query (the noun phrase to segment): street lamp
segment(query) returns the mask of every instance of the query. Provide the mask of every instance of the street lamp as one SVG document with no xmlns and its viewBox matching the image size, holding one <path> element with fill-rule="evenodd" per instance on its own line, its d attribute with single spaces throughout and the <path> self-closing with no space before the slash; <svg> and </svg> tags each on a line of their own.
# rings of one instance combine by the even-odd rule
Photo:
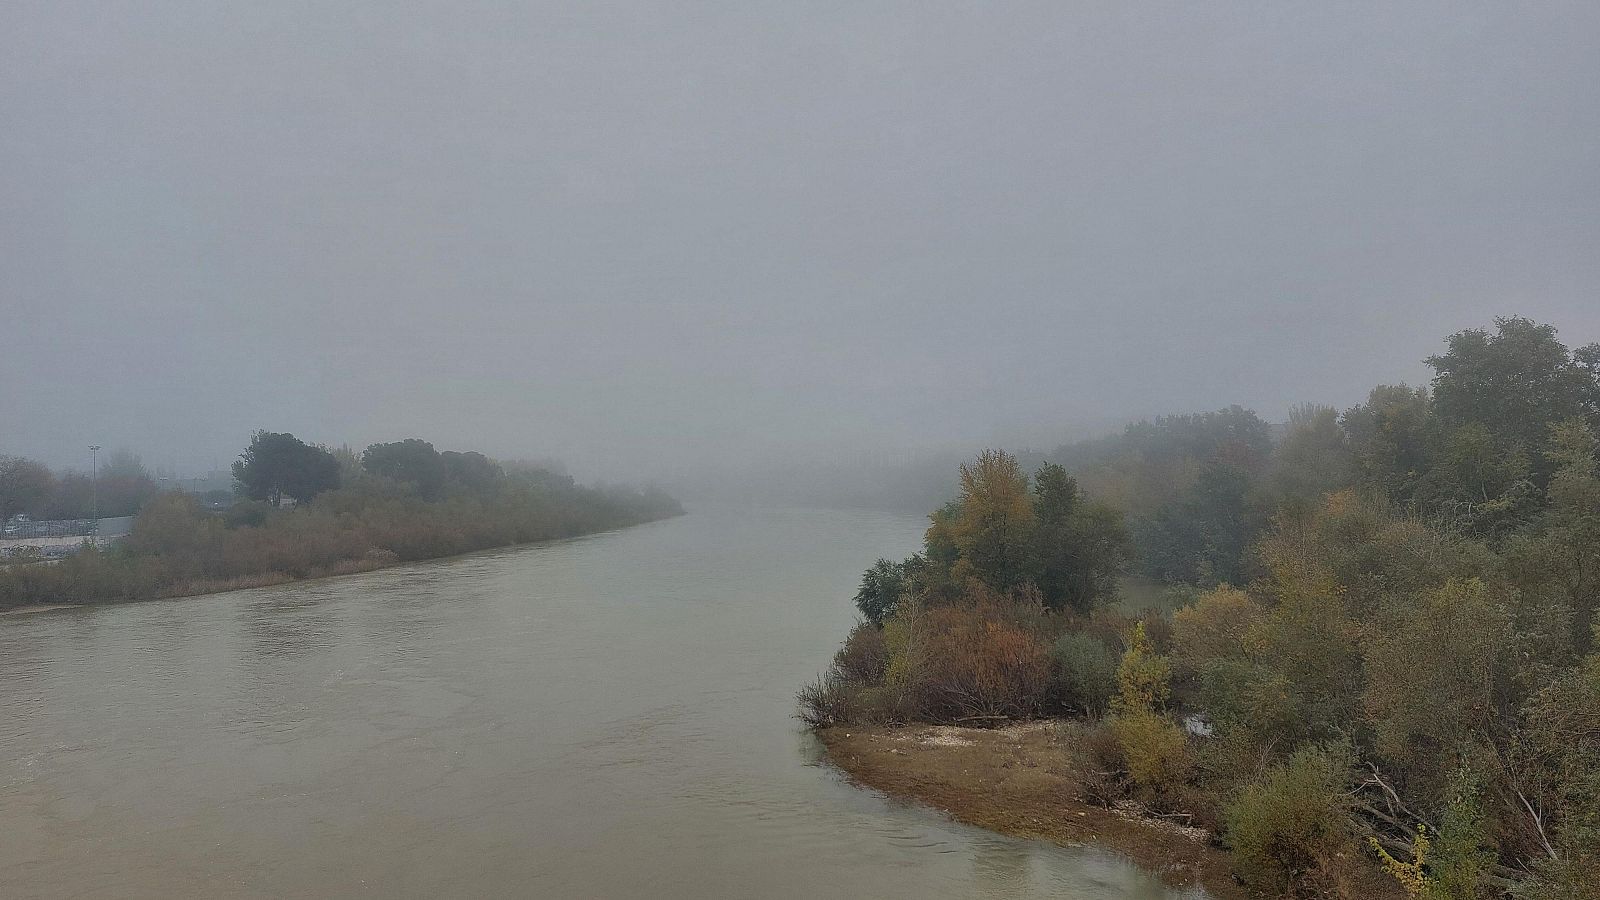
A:
<svg viewBox="0 0 1600 900">
<path fill-rule="evenodd" d="M 92 501 L 93 534 L 96 538 L 95 543 L 97 543 L 98 527 L 97 476 L 97 453 L 101 449 L 100 445 L 90 445 L 92 457 L 91 503 Z"/>
</svg>

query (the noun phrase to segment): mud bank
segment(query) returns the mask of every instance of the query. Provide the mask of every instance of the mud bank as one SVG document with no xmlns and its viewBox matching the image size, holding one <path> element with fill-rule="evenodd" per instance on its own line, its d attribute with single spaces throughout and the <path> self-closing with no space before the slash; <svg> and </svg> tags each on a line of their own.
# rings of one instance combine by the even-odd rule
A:
<svg viewBox="0 0 1600 900">
<path fill-rule="evenodd" d="M 1232 880 L 1227 853 L 1210 844 L 1206 831 L 1147 816 L 1135 806 L 1109 809 L 1083 802 L 1077 768 L 1078 728 L 1070 722 L 1041 721 L 994 729 L 923 725 L 898 728 L 838 726 L 817 731 L 831 761 L 859 783 L 890 795 L 936 807 L 956 820 L 1010 835 L 1070 845 L 1092 844 L 1120 852 L 1175 886 L 1201 886 L 1216 898 L 1242 898 L 1254 896 Z"/>
</svg>

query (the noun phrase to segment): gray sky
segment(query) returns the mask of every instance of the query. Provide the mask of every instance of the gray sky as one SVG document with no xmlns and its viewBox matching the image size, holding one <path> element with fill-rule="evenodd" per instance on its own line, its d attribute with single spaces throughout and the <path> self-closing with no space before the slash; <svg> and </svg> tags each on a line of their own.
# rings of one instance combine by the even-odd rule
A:
<svg viewBox="0 0 1600 900">
<path fill-rule="evenodd" d="M 503 456 L 561 456 L 580 476 L 663 477 L 736 460 L 873 456 L 988 442 L 1042 446 L 1134 416 L 1244 403 L 1275 419 L 1297 400 L 1352 404 L 1375 382 L 1425 379 L 1421 361 L 1447 333 L 1513 312 L 1556 323 L 1571 345 L 1600 339 L 1600 6 L 1572 4 L 990 4 L 872 3 L 600 4 L 8 0 L 0 13 L 0 450 L 79 465 L 89 442 L 136 449 L 151 463 L 190 470 L 228 461 L 258 426 L 353 446 L 412 435 Z"/>
</svg>

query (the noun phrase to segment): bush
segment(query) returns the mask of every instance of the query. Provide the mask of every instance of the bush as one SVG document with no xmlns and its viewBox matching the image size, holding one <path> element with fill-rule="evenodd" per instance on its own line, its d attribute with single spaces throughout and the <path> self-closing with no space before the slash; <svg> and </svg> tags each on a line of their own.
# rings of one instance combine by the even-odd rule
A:
<svg viewBox="0 0 1600 900">
<path fill-rule="evenodd" d="M 1292 892 L 1332 870 L 1337 856 L 1353 849 L 1349 820 L 1349 799 L 1345 792 L 1349 763 L 1348 752 L 1337 748 L 1310 746 L 1296 751 L 1285 764 L 1272 767 L 1260 779 L 1246 787 L 1224 812 L 1228 842 L 1233 851 L 1235 873 L 1249 885 L 1281 892 Z"/>
<path fill-rule="evenodd" d="M 1017 625 L 994 617 L 995 611 L 982 606 L 939 607 L 922 613 L 919 629 L 921 636 L 917 665 L 911 675 L 918 711 L 934 722 L 1029 717 L 1038 711 L 1050 686 L 1051 665 L 1046 651 L 1033 634 Z"/>
<path fill-rule="evenodd" d="M 1128 789 L 1124 777 L 1125 761 L 1121 743 L 1108 721 L 1083 731 L 1081 747 L 1085 760 L 1081 780 L 1082 799 L 1086 802 L 1108 807 L 1124 797 Z"/>
<path fill-rule="evenodd" d="M 1110 727 L 1120 746 L 1127 774 L 1141 790 L 1146 800 L 1159 803 L 1186 782 L 1193 768 L 1193 763 L 1184 729 L 1165 717 L 1149 711 L 1127 711 L 1110 719 Z"/>
<path fill-rule="evenodd" d="M 1117 671 L 1118 690 L 1113 704 L 1117 711 L 1129 713 L 1164 709 L 1170 693 L 1171 664 L 1168 658 L 1155 652 L 1154 646 L 1147 634 L 1145 623 L 1139 621 L 1134 627 Z"/>
<path fill-rule="evenodd" d="M 1222 732 L 1248 733 L 1258 745 L 1276 744 L 1287 749 L 1302 741 L 1308 734 L 1309 718 L 1300 703 L 1293 683 L 1282 673 L 1240 658 L 1221 658 L 1209 662 L 1201 669 L 1198 701 L 1209 718 Z"/>
<path fill-rule="evenodd" d="M 869 623 L 862 623 L 854 628 L 834 658 L 834 667 L 846 679 L 865 684 L 877 684 L 883 680 L 889 659 L 888 647 L 881 629 Z"/>
<path fill-rule="evenodd" d="M 1209 660 L 1244 655 L 1246 634 L 1259 617 L 1260 609 L 1243 591 L 1224 585 L 1203 593 L 1195 604 L 1177 610 L 1173 617 L 1174 653 L 1178 662 L 1189 672 L 1197 671 Z"/>
<path fill-rule="evenodd" d="M 1052 648 L 1051 655 L 1055 678 L 1055 691 L 1061 703 L 1095 714 L 1103 713 L 1116 689 L 1119 658 L 1117 652 L 1098 639 L 1082 632 L 1070 632 L 1060 636 Z"/>
<path fill-rule="evenodd" d="M 799 716 L 809 727 L 820 728 L 858 721 L 860 709 L 858 699 L 859 686 L 832 675 L 818 676 L 816 681 L 802 688 L 797 695 L 800 710 Z"/>
</svg>

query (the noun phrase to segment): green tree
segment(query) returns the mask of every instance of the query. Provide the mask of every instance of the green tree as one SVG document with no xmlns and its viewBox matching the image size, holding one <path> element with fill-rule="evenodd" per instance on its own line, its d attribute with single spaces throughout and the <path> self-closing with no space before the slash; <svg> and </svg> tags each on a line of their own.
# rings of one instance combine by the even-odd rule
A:
<svg viewBox="0 0 1600 900">
<path fill-rule="evenodd" d="M 102 517 L 135 515 L 160 492 L 160 488 L 144 466 L 140 457 L 129 450 L 120 449 L 111 452 L 99 466 L 97 485 L 93 487 L 92 494 L 97 495 L 99 513 Z"/>
<path fill-rule="evenodd" d="M 874 626 L 881 627 L 886 619 L 894 615 L 898 608 L 905 589 L 905 565 L 880 558 L 875 565 L 863 574 L 859 589 L 854 598 L 855 605 L 866 620 Z"/>
<path fill-rule="evenodd" d="M 251 443 L 232 466 L 232 472 L 241 492 L 250 499 L 267 501 L 277 507 L 285 496 L 301 502 L 309 501 L 318 494 L 338 487 L 340 470 L 339 460 L 327 450 L 307 445 L 291 434 L 259 431 L 252 436 Z"/>
<path fill-rule="evenodd" d="M 1520 317 L 1495 318 L 1495 330 L 1469 329 L 1447 338 L 1447 351 L 1426 360 L 1436 371 L 1433 390 L 1435 411 L 1447 425 L 1482 423 L 1502 446 L 1518 444 L 1532 452 L 1543 447 L 1553 425 L 1586 414 L 1600 397 L 1600 387 L 1585 348 L 1577 360 L 1557 338 L 1556 328 Z"/>
<path fill-rule="evenodd" d="M 1297 705 L 1304 729 L 1311 735 L 1326 736 L 1348 727 L 1356 713 L 1361 682 L 1360 631 L 1347 606 L 1347 592 L 1330 565 L 1329 550 L 1306 525 L 1286 519 L 1257 549 L 1265 574 L 1254 587 L 1269 600 L 1267 613 L 1251 628 L 1248 638 L 1260 663 L 1281 674 Z M 1325 499 L 1323 509 L 1341 507 L 1350 497 L 1342 491 Z"/>
<path fill-rule="evenodd" d="M 426 499 L 436 499 L 442 492 L 447 476 L 446 464 L 430 442 L 412 438 L 397 442 L 373 444 L 362 453 L 362 465 L 367 472 L 412 485 L 419 495 Z"/>
<path fill-rule="evenodd" d="M 1155 647 L 1148 636 L 1144 622 L 1137 622 L 1129 636 L 1128 644 L 1117 670 L 1117 694 L 1112 700 L 1112 707 L 1117 713 L 1156 712 L 1165 710 L 1170 693 L 1171 663 L 1169 658 L 1156 652 Z"/>
<path fill-rule="evenodd" d="M 1544 847 L 1533 874 L 1513 892 L 1521 900 L 1592 900 L 1600 895 L 1600 652 L 1546 688 L 1531 705 L 1525 737 L 1531 762 L 1517 792 Z"/>
<path fill-rule="evenodd" d="M 1559 578 L 1571 608 L 1574 645 L 1582 652 L 1590 648 L 1600 602 L 1600 461 L 1597 457 L 1597 441 L 1593 430 L 1581 421 L 1573 420 L 1556 427 L 1548 455 L 1556 468 L 1548 489 L 1549 504 L 1540 524 L 1541 537 L 1554 551 L 1549 572 Z"/>
<path fill-rule="evenodd" d="M 1242 581 L 1244 553 L 1264 525 L 1264 517 L 1251 498 L 1255 480 L 1249 471 L 1236 465 L 1216 463 L 1203 467 L 1193 487 L 1159 511 L 1138 530 L 1148 573 L 1164 580 L 1210 585 Z"/>
<path fill-rule="evenodd" d="M 1443 430 L 1433 467 L 1419 482 L 1416 496 L 1422 508 L 1459 530 L 1485 536 L 1494 536 L 1514 528 L 1530 516 L 1537 505 L 1536 473 L 1523 444 L 1500 445 L 1485 423 L 1471 422 Z"/>
<path fill-rule="evenodd" d="M 504 476 L 501 466 L 480 453 L 470 452 L 445 451 L 439 454 L 448 483 L 459 490 L 478 495 L 491 494 L 498 489 Z"/>
<path fill-rule="evenodd" d="M 1392 499 L 1403 501 L 1409 499 L 1417 481 L 1430 467 L 1437 429 L 1430 398 L 1426 390 L 1401 385 L 1381 385 L 1372 389 L 1366 403 L 1346 411 L 1341 422 L 1363 480 L 1381 490 Z"/>
<path fill-rule="evenodd" d="M 1118 512 L 1104 505 L 1088 501 L 1079 493 L 1076 481 L 1061 466 L 1047 463 L 1039 468 L 1034 480 L 1034 522 L 1029 573 L 1040 591 L 1047 606 L 1054 609 L 1070 608 L 1084 613 L 1116 595 L 1118 576 L 1124 571 L 1132 552 L 1131 539 Z"/>
</svg>

